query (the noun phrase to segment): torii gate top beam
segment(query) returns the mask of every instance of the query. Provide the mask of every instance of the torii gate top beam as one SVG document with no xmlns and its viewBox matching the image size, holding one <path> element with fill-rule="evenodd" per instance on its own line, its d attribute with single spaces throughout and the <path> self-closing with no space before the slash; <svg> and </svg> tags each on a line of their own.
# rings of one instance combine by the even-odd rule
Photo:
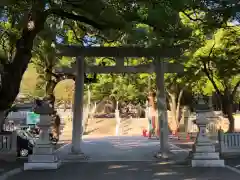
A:
<svg viewBox="0 0 240 180">
<path fill-rule="evenodd" d="M 85 69 L 84 72 L 87 73 L 116 73 L 114 74 L 123 73 L 151 73 L 155 72 L 154 65 L 151 63 L 147 64 L 142 64 L 135 66 L 90 66 L 86 65 L 84 69 Z M 164 62 L 164 73 L 179 73 L 184 71 L 184 66 L 180 64 L 179 64 Z M 76 65 L 72 66 L 74 67 L 60 67 L 55 70 L 58 73 L 76 74 Z"/>
<path fill-rule="evenodd" d="M 133 47 L 83 47 L 66 45 L 60 46 L 58 46 L 58 55 L 61 56 L 76 57 L 80 56 L 85 57 L 157 57 L 161 58 L 174 57 L 179 56 L 182 52 L 182 45 L 169 48 L 151 47 L 153 48 Z"/>
</svg>

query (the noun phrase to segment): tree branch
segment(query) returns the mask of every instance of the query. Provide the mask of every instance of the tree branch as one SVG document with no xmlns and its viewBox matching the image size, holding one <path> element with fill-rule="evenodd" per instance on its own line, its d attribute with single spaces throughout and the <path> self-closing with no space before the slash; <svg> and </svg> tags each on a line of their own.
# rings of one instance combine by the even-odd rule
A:
<svg viewBox="0 0 240 180">
<path fill-rule="evenodd" d="M 196 18 L 192 18 L 191 15 L 191 14 L 189 14 L 184 11 L 181 12 L 186 16 L 186 17 L 192 21 L 199 21 L 203 23 L 204 22 L 203 19 Z M 191 13 L 193 14 L 195 13 Z"/>
<path fill-rule="evenodd" d="M 55 73 L 50 70 L 51 69 L 46 69 L 45 72 L 48 73 L 55 78 L 57 83 L 59 83 L 59 82 L 67 79 L 71 79 L 75 81 L 75 75 L 73 74 L 59 73 Z M 92 78 L 87 77 L 87 75 L 88 74 L 84 73 L 84 82 L 87 84 L 91 83 L 95 83 L 97 80 L 97 75 L 98 74 L 94 73 Z"/>
<path fill-rule="evenodd" d="M 76 36 L 77 41 L 81 42 L 81 41 L 85 43 L 89 43 L 89 42 L 93 45 L 94 43 L 94 45 L 98 43 L 99 42 L 88 40 L 90 39 L 86 40 L 83 38 L 79 38 L 78 39 L 77 34 L 76 32 L 71 24 L 65 24 L 73 31 L 75 38 Z M 95 37 L 100 39 L 108 43 L 112 43 L 116 41 L 117 40 L 109 40 L 105 37 L 101 35 L 98 33 L 93 33 L 95 34 L 91 35 L 91 37 Z M 78 25 L 78 27 L 87 33 L 87 31 L 86 27 L 82 26 L 83 25 Z M 121 37 L 123 33 L 121 33 L 118 38 L 115 39 L 117 39 Z"/>
<path fill-rule="evenodd" d="M 66 25 L 72 30 L 75 37 L 77 41 L 81 43 L 82 46 L 83 44 L 84 43 L 92 45 L 96 45 L 98 43 L 96 41 L 88 40 L 90 39 L 87 40 L 82 37 L 78 37 L 77 33 L 75 29 L 72 25 L 67 23 Z M 81 28 L 81 29 L 87 33 L 87 30 L 84 28 L 79 27 Z"/>
<path fill-rule="evenodd" d="M 94 27 L 100 30 L 107 28 L 109 28 L 108 25 L 104 24 L 102 24 L 95 22 L 95 21 L 88 18 L 84 16 L 78 15 L 71 13 L 65 11 L 59 8 L 51 8 L 49 13 L 55 15 L 59 16 L 58 17 L 70 19 L 77 21 L 79 21 L 85 23 Z"/>
<path fill-rule="evenodd" d="M 86 73 L 85 75 L 84 73 L 84 79 L 85 77 L 84 82 L 87 84 L 93 83 L 97 82 L 97 75 L 98 74 L 94 73 L 92 78 L 87 77 Z"/>
<path fill-rule="evenodd" d="M 178 120 L 179 123 L 181 119 L 180 116 L 180 111 L 181 101 L 185 88 L 182 88 L 179 93 L 178 95 L 177 102 L 176 112 L 176 116 Z"/>
<path fill-rule="evenodd" d="M 55 78 L 57 82 L 59 82 L 63 80 L 70 79 L 74 80 L 75 82 L 75 75 L 73 74 L 59 73 L 53 73 L 50 69 L 46 69 L 45 72 L 48 73 Z"/>
<path fill-rule="evenodd" d="M 203 61 L 201 61 L 203 65 L 203 71 L 211 82 L 218 95 L 221 95 L 221 91 L 219 89 L 213 78 L 210 74 L 209 69 L 207 67 L 206 63 Z M 207 58 L 211 58 L 210 57 L 213 52 L 214 46 L 215 48 L 215 43 L 214 43 L 210 50 L 210 51 Z"/>
<path fill-rule="evenodd" d="M 116 41 L 117 40 L 109 40 L 105 37 L 98 34 L 93 35 L 97 38 L 99 38 L 103 40 L 107 43 L 112 43 Z M 123 37 L 121 36 L 125 33 L 121 33 L 118 38 L 115 39 L 117 39 L 121 37 Z"/>
<path fill-rule="evenodd" d="M 206 64 L 207 63 L 202 62 L 204 68 L 203 69 L 204 72 L 208 78 L 211 82 L 214 87 L 214 88 L 219 95 L 221 95 L 221 93 L 214 80 L 211 76 L 209 72 L 208 71 Z"/>
<path fill-rule="evenodd" d="M 77 35 L 77 33 L 73 27 L 69 24 L 67 23 L 66 25 L 72 30 L 75 37 L 77 41 L 81 43 L 82 46 L 83 42 L 86 43 L 84 39 L 83 38 L 79 38 Z"/>
</svg>

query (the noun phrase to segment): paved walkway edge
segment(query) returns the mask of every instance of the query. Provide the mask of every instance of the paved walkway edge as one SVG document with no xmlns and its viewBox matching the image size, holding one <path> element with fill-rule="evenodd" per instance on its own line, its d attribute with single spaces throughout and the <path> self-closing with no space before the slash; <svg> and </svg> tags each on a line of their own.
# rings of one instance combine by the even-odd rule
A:
<svg viewBox="0 0 240 180">
<path fill-rule="evenodd" d="M 22 166 L 21 168 L 16 168 L 11 170 L 4 173 L 0 176 L 0 180 L 5 180 L 9 177 L 17 174 L 22 172 L 23 170 Z M 240 175 L 240 170 L 237 169 L 233 167 L 226 165 L 225 164 L 225 168 L 226 168 Z M 169 143 L 171 146 L 175 148 L 183 151 L 184 152 L 188 153 L 189 151 L 178 146 L 172 143 Z M 65 146 L 68 145 L 67 143 Z"/>
<path fill-rule="evenodd" d="M 226 165 L 225 164 L 225 168 L 226 168 L 240 175 L 240 170 L 237 169 L 233 167 Z"/>
<path fill-rule="evenodd" d="M 2 173 L 4 174 L 0 176 L 0 180 L 5 180 L 9 177 L 17 174 L 22 172 L 23 171 L 23 167 L 21 168 L 16 168 L 11 170 L 4 173 Z"/>
<path fill-rule="evenodd" d="M 239 170 L 236 168 L 232 167 L 228 165 L 225 165 L 225 169 L 226 168 L 240 175 L 240 170 Z M 175 148 L 183 151 L 187 153 L 189 152 L 189 151 L 178 146 L 172 143 L 169 143 L 171 146 Z"/>
</svg>

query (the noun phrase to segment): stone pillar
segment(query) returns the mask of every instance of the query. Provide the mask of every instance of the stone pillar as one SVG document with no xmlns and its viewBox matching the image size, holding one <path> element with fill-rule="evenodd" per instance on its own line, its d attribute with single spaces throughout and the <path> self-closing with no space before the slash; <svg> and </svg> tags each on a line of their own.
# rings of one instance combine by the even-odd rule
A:
<svg viewBox="0 0 240 180">
<path fill-rule="evenodd" d="M 56 169 L 60 166 L 60 162 L 57 157 L 53 154 L 54 150 L 51 142 L 49 138 L 49 131 L 51 123 L 51 114 L 53 113 L 53 109 L 49 107 L 49 104 L 43 101 L 41 104 L 38 104 L 34 111 L 36 112 L 34 113 L 40 114 L 40 121 L 38 125 L 40 129 L 40 134 L 39 139 L 36 140 L 36 143 L 33 149 L 33 154 L 28 157 L 28 162 L 24 164 L 24 170 L 35 170 L 52 169 Z"/>
<path fill-rule="evenodd" d="M 77 72 L 75 82 L 75 91 L 74 98 L 73 115 L 73 119 L 72 124 L 73 122 L 72 135 L 72 142 L 71 155 L 73 155 L 73 159 L 78 158 L 82 159 L 85 158 L 84 154 L 82 153 L 80 145 L 81 143 L 83 127 L 82 128 L 83 114 L 83 108 L 84 88 L 84 58 L 80 57 L 78 57 L 76 61 L 77 68 Z"/>
<path fill-rule="evenodd" d="M 157 87 L 157 109 L 159 122 L 160 138 L 160 152 L 162 157 L 167 157 L 168 151 L 168 133 L 169 135 L 168 128 L 168 119 L 167 114 L 166 97 L 164 83 L 164 73 L 165 71 L 164 62 L 159 60 L 160 59 L 156 59 L 155 62 L 156 83 Z"/>
<path fill-rule="evenodd" d="M 184 122 L 184 131 L 186 132 L 190 132 L 189 127 L 189 120 L 190 112 L 188 108 L 189 107 L 184 106 L 182 115 L 184 116 L 182 117 Z"/>
<path fill-rule="evenodd" d="M 88 85 L 88 107 L 90 107 L 91 101 L 91 96 L 90 85 Z"/>
<path fill-rule="evenodd" d="M 212 95 L 210 95 L 208 100 L 208 104 L 210 108 L 213 108 L 213 102 Z"/>
<path fill-rule="evenodd" d="M 86 111 L 84 111 L 83 115 L 84 115 L 83 122 L 84 120 L 84 125 L 85 127 L 85 122 L 87 118 L 88 118 L 90 113 L 92 112 L 90 112 L 91 110 L 91 96 L 90 85 L 88 85 L 87 87 L 88 91 L 87 89 L 88 94 L 87 92 L 88 96 L 87 94 L 87 104 Z M 84 114 L 85 112 L 87 114 Z"/>
<path fill-rule="evenodd" d="M 145 107 L 146 105 L 145 110 L 145 118 L 148 118 L 148 112 L 149 110 L 148 105 L 148 101 L 146 101 L 146 103 Z"/>
<path fill-rule="evenodd" d="M 97 108 L 97 103 L 95 101 L 94 106 L 95 111 Z"/>
<path fill-rule="evenodd" d="M 215 151 L 215 146 L 211 141 L 206 134 L 206 127 L 208 123 L 208 120 L 206 116 L 206 112 L 208 112 L 212 110 L 207 106 L 201 98 L 198 104 L 197 103 L 196 110 L 197 116 L 196 123 L 199 129 L 199 131 L 195 144 L 194 151 L 192 159 L 192 167 L 225 167 L 224 160 L 220 160 L 219 153 Z"/>
<path fill-rule="evenodd" d="M 116 124 L 116 136 L 120 135 L 119 134 L 119 131 L 121 120 L 119 111 L 118 106 L 118 102 L 117 100 L 117 104 L 115 112 Z"/>
</svg>

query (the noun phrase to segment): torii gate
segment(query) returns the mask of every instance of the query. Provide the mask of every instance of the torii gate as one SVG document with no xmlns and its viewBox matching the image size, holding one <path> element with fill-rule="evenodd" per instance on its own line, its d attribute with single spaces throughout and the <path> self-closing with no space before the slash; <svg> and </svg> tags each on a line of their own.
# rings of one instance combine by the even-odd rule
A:
<svg viewBox="0 0 240 180">
<path fill-rule="evenodd" d="M 165 49 L 156 47 L 154 48 L 128 47 L 89 47 L 67 46 L 60 46 L 58 49 L 58 54 L 61 56 L 76 57 L 76 66 L 69 68 L 60 68 L 59 71 L 66 73 L 75 73 L 76 77 L 75 82 L 75 93 L 74 97 L 73 118 L 72 143 L 72 154 L 82 154 L 80 145 L 82 133 L 83 106 L 84 86 L 84 73 L 152 73 L 156 73 L 157 96 L 157 100 L 158 118 L 160 121 L 159 125 L 160 133 L 160 151 L 162 154 L 166 154 L 168 150 L 168 123 L 166 101 L 165 91 L 164 84 L 164 73 L 178 73 L 184 71 L 184 66 L 180 64 L 170 63 L 159 60 L 162 58 L 171 58 L 179 56 L 182 52 L 180 47 L 169 48 Z M 116 58 L 116 66 L 105 66 L 89 65 L 84 61 L 84 57 L 112 57 Z M 146 64 L 142 64 L 134 66 L 124 66 L 124 57 L 144 57 L 153 58 L 153 62 Z"/>
</svg>

